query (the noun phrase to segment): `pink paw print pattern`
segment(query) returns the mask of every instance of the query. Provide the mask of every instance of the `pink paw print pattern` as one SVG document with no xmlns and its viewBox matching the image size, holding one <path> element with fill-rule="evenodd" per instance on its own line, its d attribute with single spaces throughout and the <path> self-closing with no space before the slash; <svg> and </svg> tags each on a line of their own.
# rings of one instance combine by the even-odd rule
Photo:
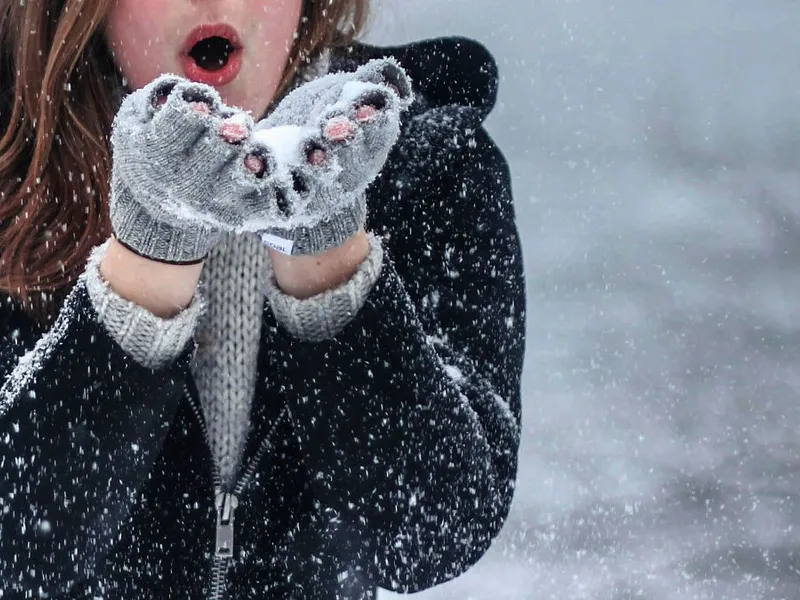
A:
<svg viewBox="0 0 800 600">
<path fill-rule="evenodd" d="M 157 222 L 176 229 L 198 226 L 215 231 L 251 232 L 278 231 L 287 236 L 291 230 L 308 232 L 322 221 L 333 221 L 345 206 L 351 206 L 379 172 L 399 133 L 400 112 L 412 101 L 410 82 L 394 60 L 372 61 L 354 73 L 336 73 L 311 82 L 288 94 L 270 117 L 256 126 L 245 111 L 225 105 L 214 88 L 172 75 L 162 76 L 124 99 L 112 128 L 114 198 L 134 197 L 138 206 Z M 116 228 L 122 231 L 136 214 L 116 203 Z M 349 230 L 363 219 L 362 209 L 342 227 Z M 304 251 L 302 242 L 294 250 Z"/>
<path fill-rule="evenodd" d="M 264 224 L 283 218 L 284 201 L 290 181 L 281 175 L 272 149 L 252 138 L 253 120 L 245 111 L 226 106 L 211 86 L 190 82 L 177 76 L 165 75 L 126 98 L 115 120 L 112 136 L 115 178 L 121 185 L 133 190 L 144 209 L 160 221 L 179 226 L 191 221 L 224 231 L 243 231 L 252 222 Z"/>
<path fill-rule="evenodd" d="M 411 84 L 402 68 L 392 59 L 373 60 L 353 73 L 334 73 L 304 85 L 287 96 L 266 119 L 256 124 L 254 137 L 274 150 L 288 139 L 297 139 L 304 152 L 278 151 L 280 165 L 290 173 L 292 188 L 288 200 L 294 223 L 276 223 L 277 227 L 312 226 L 316 222 L 329 219 L 344 204 L 352 203 L 352 196 L 362 193 L 379 172 L 398 136 L 401 114 L 412 102 Z"/>
</svg>

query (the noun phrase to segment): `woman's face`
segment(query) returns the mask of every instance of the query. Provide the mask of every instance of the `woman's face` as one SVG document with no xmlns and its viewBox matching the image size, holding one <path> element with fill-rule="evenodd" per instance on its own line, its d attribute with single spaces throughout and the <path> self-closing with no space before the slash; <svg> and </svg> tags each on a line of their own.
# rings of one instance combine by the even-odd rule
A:
<svg viewBox="0 0 800 600">
<path fill-rule="evenodd" d="M 114 0 L 105 26 L 105 37 L 114 55 L 115 62 L 132 90 L 142 87 L 161 74 L 171 73 L 212 85 L 218 90 L 226 104 L 250 111 L 255 119 L 263 115 L 279 85 L 301 15 L 303 0 Z"/>
</svg>

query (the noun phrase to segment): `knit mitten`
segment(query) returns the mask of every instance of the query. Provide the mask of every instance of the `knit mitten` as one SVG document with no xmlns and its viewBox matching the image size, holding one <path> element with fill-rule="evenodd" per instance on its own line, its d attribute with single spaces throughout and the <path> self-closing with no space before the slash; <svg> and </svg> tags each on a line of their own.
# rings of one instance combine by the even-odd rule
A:
<svg viewBox="0 0 800 600">
<path fill-rule="evenodd" d="M 403 69 L 392 59 L 372 60 L 354 72 L 330 74 L 301 86 L 286 96 L 269 116 L 256 125 L 251 137 L 271 149 L 276 158 L 281 177 L 288 178 L 279 218 L 259 232 L 265 244 L 291 255 L 318 254 L 341 244 L 363 227 L 366 219 L 365 190 L 380 172 L 399 134 L 400 115 L 412 102 L 411 84 Z"/>
<path fill-rule="evenodd" d="M 159 261 L 184 264 L 201 261 L 225 231 L 246 231 L 276 220 L 280 215 L 276 202 L 285 195 L 280 191 L 286 181 L 276 179 L 274 161 L 269 150 L 251 139 L 252 119 L 243 111 L 226 106 L 212 87 L 188 81 L 174 75 L 164 75 L 125 98 L 115 119 L 112 134 L 113 157 L 110 212 L 114 233 L 120 242 L 139 254 Z"/>
</svg>

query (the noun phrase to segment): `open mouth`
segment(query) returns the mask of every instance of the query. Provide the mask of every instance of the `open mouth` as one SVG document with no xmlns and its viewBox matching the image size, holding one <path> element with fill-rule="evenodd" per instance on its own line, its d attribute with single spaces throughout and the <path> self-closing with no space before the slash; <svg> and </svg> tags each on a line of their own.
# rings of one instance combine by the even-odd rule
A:
<svg viewBox="0 0 800 600">
<path fill-rule="evenodd" d="M 226 85 L 235 79 L 241 69 L 242 49 L 236 30 L 226 25 L 204 25 L 194 29 L 189 35 L 184 45 L 181 59 L 184 73 L 190 80 L 214 86 Z"/>
<path fill-rule="evenodd" d="M 212 72 L 218 71 L 226 66 L 231 55 L 235 50 L 230 41 L 223 37 L 215 36 L 203 40 L 194 45 L 188 54 L 200 68 Z"/>
</svg>

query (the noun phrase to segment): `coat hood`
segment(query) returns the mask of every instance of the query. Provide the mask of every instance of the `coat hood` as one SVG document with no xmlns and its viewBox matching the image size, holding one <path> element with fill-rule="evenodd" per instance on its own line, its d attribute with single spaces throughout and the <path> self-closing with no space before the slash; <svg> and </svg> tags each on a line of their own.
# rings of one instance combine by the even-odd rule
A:
<svg viewBox="0 0 800 600">
<path fill-rule="evenodd" d="M 364 44 L 356 44 L 334 55 L 332 59 L 332 69 L 348 70 L 370 59 L 391 56 L 397 60 L 412 79 L 416 93 L 422 95 L 429 107 L 456 105 L 474 108 L 482 121 L 495 105 L 499 80 L 496 62 L 486 47 L 474 40 L 462 37 L 442 37 L 412 43 L 405 45 L 381 47 Z"/>
</svg>

